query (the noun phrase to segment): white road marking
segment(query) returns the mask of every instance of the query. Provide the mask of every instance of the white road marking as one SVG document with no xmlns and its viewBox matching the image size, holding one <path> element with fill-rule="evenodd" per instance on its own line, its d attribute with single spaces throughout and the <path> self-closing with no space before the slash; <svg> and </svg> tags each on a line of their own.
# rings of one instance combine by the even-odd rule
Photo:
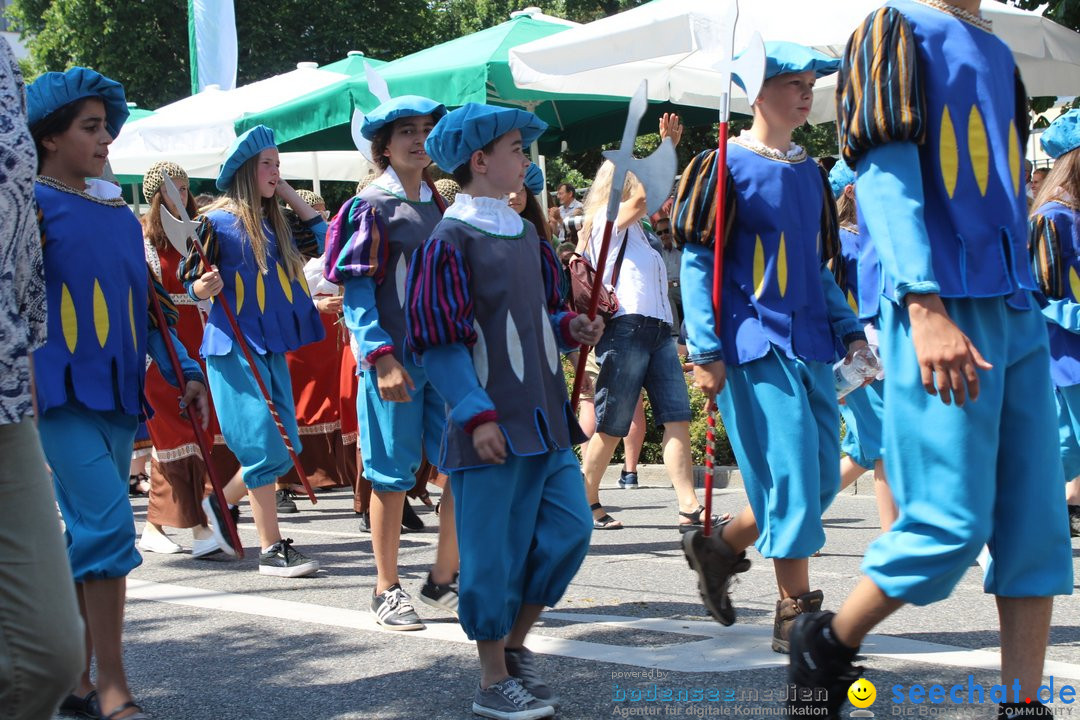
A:
<svg viewBox="0 0 1080 720">
<path fill-rule="evenodd" d="M 586 660 L 677 672 L 703 668 L 715 672 L 728 672 L 786 665 L 787 659 L 770 650 L 771 627 L 763 625 L 737 625 L 724 628 L 713 622 L 561 612 L 546 612 L 542 618 L 607 627 L 702 637 L 697 641 L 662 646 L 616 645 L 554 637 L 535 633 L 529 637 L 529 647 L 537 652 Z M 368 612 L 174 584 L 160 583 L 128 578 L 129 598 L 184 606 L 373 632 L 385 632 Z M 996 670 L 1001 666 L 998 653 L 888 636 L 870 635 L 864 643 L 861 653 L 891 659 L 970 669 Z M 471 644 L 458 624 L 447 622 L 429 622 L 427 629 L 408 633 L 394 632 L 396 636 Z M 1043 675 L 1080 680 L 1080 665 L 1047 660 Z"/>
</svg>

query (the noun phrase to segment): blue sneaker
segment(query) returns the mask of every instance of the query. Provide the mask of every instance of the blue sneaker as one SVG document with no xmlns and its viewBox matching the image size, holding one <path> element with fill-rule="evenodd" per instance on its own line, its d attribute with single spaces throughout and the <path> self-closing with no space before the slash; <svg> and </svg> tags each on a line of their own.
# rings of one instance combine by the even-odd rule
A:
<svg viewBox="0 0 1080 720">
<path fill-rule="evenodd" d="M 638 489 L 638 476 L 637 472 L 629 472 L 624 469 L 620 473 L 620 477 L 618 481 L 619 486 L 624 489 Z"/>
</svg>

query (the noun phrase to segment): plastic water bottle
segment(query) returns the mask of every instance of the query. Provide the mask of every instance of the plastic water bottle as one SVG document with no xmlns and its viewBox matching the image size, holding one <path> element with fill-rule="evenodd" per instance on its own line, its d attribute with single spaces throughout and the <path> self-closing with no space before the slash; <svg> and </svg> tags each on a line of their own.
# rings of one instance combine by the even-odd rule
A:
<svg viewBox="0 0 1080 720">
<path fill-rule="evenodd" d="M 835 364 L 833 370 L 835 387 L 838 399 L 842 398 L 854 390 L 862 386 L 866 379 L 877 376 L 881 369 L 879 361 L 871 348 L 867 346 L 857 351 L 849 364 L 843 358 Z"/>
</svg>

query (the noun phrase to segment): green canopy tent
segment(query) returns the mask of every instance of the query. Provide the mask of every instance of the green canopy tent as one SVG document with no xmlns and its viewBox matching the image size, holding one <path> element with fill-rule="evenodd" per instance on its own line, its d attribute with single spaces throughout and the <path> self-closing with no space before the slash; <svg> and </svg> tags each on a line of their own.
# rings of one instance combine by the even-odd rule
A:
<svg viewBox="0 0 1080 720">
<path fill-rule="evenodd" d="M 539 151 L 556 154 L 564 148 L 578 151 L 616 140 L 622 135 L 627 102 L 624 98 L 589 95 L 574 95 L 518 89 L 513 81 L 507 56 L 510 48 L 572 28 L 578 24 L 528 11 L 514 13 L 508 22 L 429 48 L 380 66 L 379 73 L 386 81 L 391 95 L 418 94 L 454 107 L 473 102 L 519 107 L 533 111 L 550 125 L 539 143 Z M 377 103 L 363 75 L 359 75 L 269 111 L 245 116 L 236 123 L 237 134 L 261 122 L 274 128 L 283 151 L 304 151 L 352 148 L 350 125 L 353 110 L 371 111 Z M 654 102 L 644 122 L 646 127 L 664 112 L 679 112 L 687 126 L 715 123 L 716 111 Z"/>
</svg>

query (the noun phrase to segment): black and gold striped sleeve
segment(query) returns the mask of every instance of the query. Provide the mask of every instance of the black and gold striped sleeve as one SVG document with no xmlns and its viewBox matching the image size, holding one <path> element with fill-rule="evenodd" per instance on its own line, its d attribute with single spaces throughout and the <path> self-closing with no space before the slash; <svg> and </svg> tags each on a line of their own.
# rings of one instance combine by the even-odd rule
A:
<svg viewBox="0 0 1080 720">
<path fill-rule="evenodd" d="M 901 12 L 893 8 L 881 8 L 870 15 L 850 37 L 837 81 L 837 129 L 842 157 L 851 166 L 871 148 L 893 142 L 923 143 L 926 133 L 925 115 L 926 102 L 912 28 Z"/>
<path fill-rule="evenodd" d="M 312 258 L 320 256 L 316 235 L 312 228 L 320 222 L 324 222 L 321 216 L 317 216 L 307 221 L 302 221 L 292 208 L 287 208 L 283 211 L 292 233 L 293 239 L 299 253 L 306 258 Z"/>
<path fill-rule="evenodd" d="M 1029 252 L 1034 274 L 1040 290 L 1050 300 L 1065 298 L 1065 263 L 1062 254 L 1058 231 L 1053 220 L 1042 215 L 1033 215 L 1029 225 Z"/>
<path fill-rule="evenodd" d="M 147 264 L 147 270 L 151 285 L 164 314 L 166 323 L 170 327 L 176 326 L 179 316 L 179 312 L 170 295 L 161 283 L 154 278 L 152 269 Z M 148 311 L 150 327 L 155 329 L 158 324 L 155 310 L 153 306 L 153 295 L 148 294 Z"/>
<path fill-rule="evenodd" d="M 196 234 L 211 265 L 216 265 L 220 256 L 220 250 L 213 226 L 205 215 L 201 220 L 196 230 Z M 191 283 L 198 279 L 208 269 L 204 267 L 197 249 L 191 246 L 186 257 L 179 267 L 177 274 L 180 281 L 186 285 Z"/>
<path fill-rule="evenodd" d="M 698 154 L 683 171 L 676 193 L 671 215 L 674 240 L 679 248 L 689 243 L 710 247 L 714 245 L 716 216 L 717 150 L 713 149 Z M 735 220 L 736 204 L 734 183 L 729 172 L 726 176 L 724 244 L 725 248 Z"/>
<path fill-rule="evenodd" d="M 847 286 L 841 283 L 843 262 L 841 256 L 841 246 L 839 234 L 839 224 L 837 208 L 827 173 L 823 167 L 817 166 L 823 185 L 823 203 L 820 232 L 821 236 L 821 261 L 823 265 L 828 265 L 832 268 L 838 284 L 842 288 Z"/>
</svg>

